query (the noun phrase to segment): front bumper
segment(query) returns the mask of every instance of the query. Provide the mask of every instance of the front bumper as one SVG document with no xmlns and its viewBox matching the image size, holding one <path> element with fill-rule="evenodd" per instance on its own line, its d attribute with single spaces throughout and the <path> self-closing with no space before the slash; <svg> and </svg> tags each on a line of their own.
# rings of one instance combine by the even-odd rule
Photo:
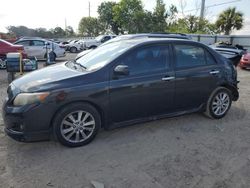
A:
<svg viewBox="0 0 250 188">
<path fill-rule="evenodd" d="M 15 107 L 8 105 L 7 104 L 7 100 L 5 100 L 2 111 L 3 121 L 4 119 L 5 130 L 6 134 L 12 138 L 18 141 L 23 141 L 27 142 L 34 141 L 49 140 L 51 135 L 50 120 L 51 116 L 45 116 L 47 115 L 46 111 L 49 110 L 44 104 L 42 107 L 42 104 L 38 105 L 29 106 L 23 107 Z M 52 111 L 51 114 L 53 114 Z"/>
</svg>

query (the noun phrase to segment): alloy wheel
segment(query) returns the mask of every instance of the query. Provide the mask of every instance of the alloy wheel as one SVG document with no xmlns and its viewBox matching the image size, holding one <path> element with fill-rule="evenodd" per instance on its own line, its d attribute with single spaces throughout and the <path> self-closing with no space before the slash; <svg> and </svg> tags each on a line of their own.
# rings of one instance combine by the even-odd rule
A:
<svg viewBox="0 0 250 188">
<path fill-rule="evenodd" d="M 228 93 L 224 92 L 219 92 L 214 98 L 212 104 L 212 110 L 215 115 L 220 116 L 224 114 L 228 109 L 230 105 L 230 95 L 229 97 Z"/>
<path fill-rule="evenodd" d="M 74 143 L 78 143 L 82 142 L 86 140 L 93 134 L 95 127 L 95 120 L 92 114 L 88 112 L 84 111 L 76 111 L 66 115 L 66 116 L 63 120 L 60 127 L 61 134 L 64 138 L 66 140 L 69 142 Z"/>
</svg>

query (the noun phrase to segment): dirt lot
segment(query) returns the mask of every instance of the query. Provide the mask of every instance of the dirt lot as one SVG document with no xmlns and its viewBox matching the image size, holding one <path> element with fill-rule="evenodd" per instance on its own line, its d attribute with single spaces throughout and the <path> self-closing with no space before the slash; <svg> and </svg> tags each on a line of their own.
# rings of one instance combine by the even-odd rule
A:
<svg viewBox="0 0 250 188">
<path fill-rule="evenodd" d="M 90 181 L 94 180 L 104 183 L 106 188 L 185 188 L 189 187 L 198 188 L 250 188 L 250 71 L 238 70 L 240 85 L 240 100 L 234 103 L 228 115 L 223 120 L 211 120 L 200 114 L 194 114 L 136 125 L 109 131 L 101 131 L 95 140 L 90 144 L 84 147 L 71 149 L 62 146 L 58 143 L 54 142 L 19 143 L 4 135 L 2 118 L 0 115 L 0 187 L 26 187 L 91 187 Z M 0 104 L 6 95 L 6 75 L 4 71 L 0 71 Z"/>
</svg>

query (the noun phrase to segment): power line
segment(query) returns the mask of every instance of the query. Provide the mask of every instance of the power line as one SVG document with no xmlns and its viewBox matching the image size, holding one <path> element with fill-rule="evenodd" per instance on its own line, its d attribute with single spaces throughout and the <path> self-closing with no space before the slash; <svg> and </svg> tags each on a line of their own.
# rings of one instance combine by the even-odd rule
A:
<svg viewBox="0 0 250 188">
<path fill-rule="evenodd" d="M 242 1 L 240 0 L 233 0 L 235 1 L 231 1 L 217 4 L 210 5 L 205 7 L 205 8 L 209 8 L 217 6 L 219 6 L 223 5 L 237 2 Z M 197 9 L 193 9 L 185 11 L 186 12 L 190 12 L 202 9 L 200 8 L 195 8 Z"/>
</svg>

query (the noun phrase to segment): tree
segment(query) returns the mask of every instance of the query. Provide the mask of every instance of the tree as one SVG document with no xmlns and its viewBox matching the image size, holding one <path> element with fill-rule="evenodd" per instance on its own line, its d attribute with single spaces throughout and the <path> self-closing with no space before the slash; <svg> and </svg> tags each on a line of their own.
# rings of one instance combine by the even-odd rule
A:
<svg viewBox="0 0 250 188">
<path fill-rule="evenodd" d="M 166 4 L 162 1 L 164 0 L 156 0 L 156 6 L 153 13 L 153 19 L 154 31 L 157 32 L 164 32 L 166 30 L 167 26 L 166 20 L 167 16 L 165 5 Z"/>
<path fill-rule="evenodd" d="M 113 7 L 114 15 L 114 21 L 119 24 L 119 25 L 121 28 L 121 32 L 122 34 L 125 30 L 126 31 L 129 33 L 139 33 L 143 31 L 144 29 L 144 24 L 147 24 L 142 22 L 144 19 L 145 13 L 142 5 L 142 1 L 140 0 L 121 0 L 120 2 Z"/>
<path fill-rule="evenodd" d="M 61 37 L 65 36 L 65 31 L 60 27 L 55 27 L 54 30 L 54 32 L 53 32 L 56 37 Z"/>
<path fill-rule="evenodd" d="M 9 33 L 14 34 L 18 37 L 24 36 L 28 36 L 31 37 L 36 36 L 36 33 L 34 29 L 31 29 L 25 26 L 8 26 L 7 29 Z"/>
<path fill-rule="evenodd" d="M 237 30 L 241 29 L 243 26 L 243 13 L 239 12 L 237 12 L 235 7 L 231 8 L 229 8 L 222 12 L 219 16 L 216 22 L 216 25 L 219 29 L 219 31 L 225 33 L 225 35 L 229 35 L 232 31 L 236 29 Z"/>
<path fill-rule="evenodd" d="M 216 30 L 215 24 L 210 23 L 208 20 L 204 19 L 200 20 L 200 18 L 196 16 L 192 15 L 189 15 L 184 18 L 179 18 L 178 21 L 170 26 L 169 31 L 174 32 L 185 33 L 189 33 L 206 34 L 204 33 L 213 34 L 218 33 L 217 28 Z"/>
<path fill-rule="evenodd" d="M 66 37 L 67 36 L 74 36 L 75 34 L 73 28 L 71 26 L 67 26 L 65 30 Z"/>
<path fill-rule="evenodd" d="M 114 19 L 114 13 L 113 9 L 116 4 L 117 3 L 109 1 L 107 2 L 102 2 L 100 6 L 98 8 L 99 17 L 100 21 L 104 24 L 104 28 L 107 30 L 111 30 L 114 33 L 118 35 L 120 31 L 119 26 L 119 25 Z"/>
<path fill-rule="evenodd" d="M 99 20 L 99 19 L 91 17 L 83 17 L 80 21 L 78 31 L 79 29 L 79 33 L 85 36 L 96 36 L 103 32 L 104 30 L 103 26 Z"/>
</svg>

